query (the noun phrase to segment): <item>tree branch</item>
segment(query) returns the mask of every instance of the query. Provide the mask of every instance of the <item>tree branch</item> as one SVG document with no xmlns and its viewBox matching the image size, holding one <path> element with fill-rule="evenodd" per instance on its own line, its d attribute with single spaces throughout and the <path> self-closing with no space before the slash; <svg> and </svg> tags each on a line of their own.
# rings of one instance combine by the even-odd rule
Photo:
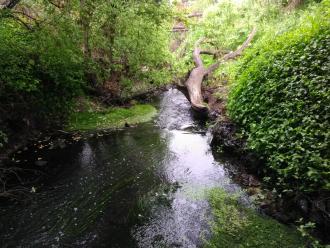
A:
<svg viewBox="0 0 330 248">
<path fill-rule="evenodd" d="M 246 40 L 245 41 L 236 51 L 226 54 L 222 59 L 210 66 L 207 70 L 207 74 L 209 74 L 211 73 L 219 67 L 220 65 L 221 64 L 226 61 L 229 60 L 233 59 L 241 55 L 244 50 L 250 43 L 255 35 L 257 31 L 256 27 L 253 28 L 253 29 Z"/>
<path fill-rule="evenodd" d="M 202 38 L 198 40 L 197 40 L 195 44 L 195 47 L 193 53 L 193 59 L 196 66 L 197 67 L 204 67 L 203 62 L 200 56 L 201 52 L 200 47 L 199 49 L 199 45 L 204 39 Z"/>
<path fill-rule="evenodd" d="M 63 2 L 57 3 L 56 1 L 48 0 L 49 3 L 57 8 L 61 9 L 65 7 L 65 6 Z"/>
<path fill-rule="evenodd" d="M 205 50 L 201 50 L 200 53 L 201 54 L 211 55 L 216 56 L 218 53 L 218 51 L 213 51 Z"/>
<path fill-rule="evenodd" d="M 202 17 L 203 15 L 204 14 L 198 12 L 196 13 L 190 14 L 187 16 L 188 18 L 197 17 Z"/>
</svg>

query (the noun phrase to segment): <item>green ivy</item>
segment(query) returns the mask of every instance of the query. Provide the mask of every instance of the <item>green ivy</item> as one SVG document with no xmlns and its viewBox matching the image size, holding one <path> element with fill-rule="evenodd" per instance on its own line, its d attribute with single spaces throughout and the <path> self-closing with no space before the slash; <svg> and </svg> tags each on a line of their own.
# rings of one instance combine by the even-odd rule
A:
<svg viewBox="0 0 330 248">
<path fill-rule="evenodd" d="M 330 90 L 329 79 L 330 63 L 329 59 L 330 47 L 329 0 L 323 2 L 317 7 L 313 7 L 312 12 L 303 16 L 297 26 L 289 31 L 260 39 L 245 55 L 238 71 L 236 82 L 231 90 L 228 109 L 230 115 L 242 128 L 243 134 L 247 137 L 248 148 L 254 151 L 266 160 L 265 172 L 271 170 L 274 174 L 273 180 L 281 187 L 305 191 L 330 190 L 330 126 L 329 122 L 330 106 Z"/>
</svg>

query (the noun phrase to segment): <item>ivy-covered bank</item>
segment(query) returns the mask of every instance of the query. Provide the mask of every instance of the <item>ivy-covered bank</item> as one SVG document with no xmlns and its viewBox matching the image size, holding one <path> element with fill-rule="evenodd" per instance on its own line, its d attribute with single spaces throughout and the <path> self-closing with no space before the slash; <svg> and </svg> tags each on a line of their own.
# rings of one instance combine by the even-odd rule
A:
<svg viewBox="0 0 330 248">
<path fill-rule="evenodd" d="M 220 88 L 213 93 L 225 107 L 213 130 L 214 135 L 212 144 L 222 150 L 233 152 L 240 155 L 250 172 L 258 172 L 269 191 L 262 203 L 263 211 L 283 221 L 298 224 L 303 229 L 313 230 L 325 243 L 329 242 L 330 212 L 329 204 L 330 188 L 330 82 L 329 78 L 330 64 L 329 56 L 330 50 L 330 27 L 329 18 L 330 0 L 306 1 L 298 9 L 288 12 L 273 5 L 259 18 L 248 18 L 244 23 L 239 18 L 227 19 L 230 27 L 255 26 L 259 29 L 251 44 L 237 61 L 224 64 L 217 72 L 214 78 L 206 84 Z M 240 14 L 244 7 L 238 7 L 228 4 L 230 11 Z M 252 17 L 259 17 L 250 6 L 246 4 L 245 9 Z M 217 9 L 216 17 L 227 16 L 222 9 Z M 227 89 L 229 92 L 228 101 L 226 95 Z M 227 30 L 234 37 L 234 32 Z M 215 225 L 215 232 L 220 227 Z M 252 2 L 246 1 L 253 6 Z"/>
<path fill-rule="evenodd" d="M 329 19 L 330 1 L 326 0 L 310 9 L 301 17 L 299 22 L 287 32 L 275 34 L 267 34 L 256 42 L 246 53 L 239 64 L 235 82 L 230 93 L 228 109 L 230 117 L 241 127 L 241 133 L 247 140 L 247 147 L 266 161 L 263 171 L 268 176 L 264 179 L 271 181 L 284 191 L 314 192 L 329 191 L 330 187 L 330 124 L 329 120 L 330 110 L 330 87 L 329 80 L 330 62 L 329 58 L 330 48 L 330 26 Z"/>
</svg>

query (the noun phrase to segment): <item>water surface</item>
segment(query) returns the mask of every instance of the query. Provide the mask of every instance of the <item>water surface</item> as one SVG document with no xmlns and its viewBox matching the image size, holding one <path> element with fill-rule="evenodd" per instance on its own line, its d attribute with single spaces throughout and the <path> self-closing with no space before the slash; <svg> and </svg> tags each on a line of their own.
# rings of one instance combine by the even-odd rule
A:
<svg viewBox="0 0 330 248">
<path fill-rule="evenodd" d="M 134 127 L 93 136 L 60 149 L 49 150 L 45 149 L 28 156 L 24 166 L 39 160 L 48 161 L 47 167 L 62 168 L 55 178 L 48 180 L 43 188 L 37 189 L 31 204 L 23 209 L 17 205 L 1 207 L 0 243 L 2 247 L 185 247 L 190 248 L 201 247 L 203 240 L 209 237 L 209 222 L 211 218 L 210 210 L 206 198 L 207 190 L 214 186 L 223 187 L 230 191 L 236 191 L 240 188 L 232 183 L 226 172 L 226 165 L 215 160 L 210 149 L 210 136 L 200 124 L 194 120 L 189 103 L 181 92 L 172 88 L 161 97 L 158 116 L 155 120 Z"/>
</svg>

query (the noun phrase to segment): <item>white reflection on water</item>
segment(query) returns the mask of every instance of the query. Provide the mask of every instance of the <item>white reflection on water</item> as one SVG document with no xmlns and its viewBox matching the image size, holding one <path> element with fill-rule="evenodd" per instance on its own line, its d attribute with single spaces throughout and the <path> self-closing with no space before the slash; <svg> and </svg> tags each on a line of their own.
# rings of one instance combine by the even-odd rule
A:
<svg viewBox="0 0 330 248">
<path fill-rule="evenodd" d="M 232 190 L 239 190 L 239 187 L 231 183 L 229 179 L 226 175 L 222 165 L 215 161 L 210 148 L 208 135 L 197 133 L 178 130 L 183 126 L 194 126 L 194 121 L 191 115 L 189 103 L 182 93 L 176 90 L 172 90 L 165 93 L 161 106 L 161 110 L 158 122 L 159 126 L 164 128 L 163 133 L 163 138 L 167 140 L 169 150 L 168 154 L 164 159 L 161 173 L 166 177 L 167 181 L 181 185 L 177 191 L 168 196 L 171 202 L 170 206 L 166 206 L 158 205 L 153 208 L 150 220 L 142 226 L 137 227 L 133 232 L 139 247 L 178 247 L 193 248 L 202 246 L 203 238 L 207 238 L 209 234 L 210 209 L 206 198 L 208 189 L 216 186 L 229 188 Z"/>
</svg>

